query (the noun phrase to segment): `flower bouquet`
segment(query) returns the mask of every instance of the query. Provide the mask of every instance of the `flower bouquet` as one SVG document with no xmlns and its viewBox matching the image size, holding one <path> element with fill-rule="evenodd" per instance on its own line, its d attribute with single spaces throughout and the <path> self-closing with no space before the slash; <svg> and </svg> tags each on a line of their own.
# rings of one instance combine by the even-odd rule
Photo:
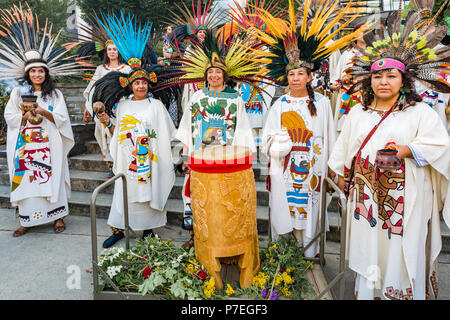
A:
<svg viewBox="0 0 450 320">
<path fill-rule="evenodd" d="M 305 273 L 313 266 L 310 262 L 305 262 L 300 255 L 295 242 L 281 238 L 277 243 L 270 243 L 267 249 L 260 250 L 261 266 L 259 273 L 253 278 L 252 286 L 244 289 L 240 288 L 238 283 L 225 283 L 223 290 L 216 290 L 214 277 L 209 276 L 208 272 L 195 258 L 194 248 L 188 249 L 176 246 L 172 242 L 172 238 L 164 242 L 158 236 L 142 239 L 136 239 L 135 245 L 128 250 L 118 247 L 107 249 L 102 252 L 99 259 L 99 265 L 102 269 L 119 289 L 126 292 L 137 292 L 143 295 L 149 295 L 156 296 L 161 299 L 226 299 L 235 298 L 258 299 L 275 299 L 283 297 L 291 299 L 304 299 L 314 295 L 313 287 L 305 277 Z M 101 276 L 100 291 L 111 288 L 108 282 Z"/>
</svg>

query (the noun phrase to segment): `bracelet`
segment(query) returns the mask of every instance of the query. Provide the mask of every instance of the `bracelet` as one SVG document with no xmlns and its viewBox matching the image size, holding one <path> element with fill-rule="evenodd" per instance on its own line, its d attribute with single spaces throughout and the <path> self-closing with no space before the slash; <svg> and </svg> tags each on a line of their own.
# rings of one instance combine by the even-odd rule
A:
<svg viewBox="0 0 450 320">
<path fill-rule="evenodd" d="M 112 123 L 110 119 L 107 125 L 107 128 L 111 128 L 112 127 Z"/>
</svg>

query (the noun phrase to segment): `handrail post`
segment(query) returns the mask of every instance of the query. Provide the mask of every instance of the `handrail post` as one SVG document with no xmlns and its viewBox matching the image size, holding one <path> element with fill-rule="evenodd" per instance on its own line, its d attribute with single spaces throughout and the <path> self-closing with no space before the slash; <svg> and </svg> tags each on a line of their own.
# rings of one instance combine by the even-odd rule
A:
<svg viewBox="0 0 450 320">
<path fill-rule="evenodd" d="M 91 199 L 90 206 L 91 228 L 91 241 L 92 251 L 93 273 L 93 278 L 94 294 L 97 290 L 99 285 L 98 267 L 97 238 L 96 210 L 96 203 L 97 197 L 100 191 L 112 184 L 118 179 L 122 178 L 123 192 L 124 211 L 125 225 L 126 249 L 129 249 L 129 225 L 128 208 L 127 185 L 126 176 L 122 173 L 118 173 L 113 177 L 103 183 L 94 189 Z M 119 292 L 123 298 L 125 296 L 119 291 Z"/>
</svg>

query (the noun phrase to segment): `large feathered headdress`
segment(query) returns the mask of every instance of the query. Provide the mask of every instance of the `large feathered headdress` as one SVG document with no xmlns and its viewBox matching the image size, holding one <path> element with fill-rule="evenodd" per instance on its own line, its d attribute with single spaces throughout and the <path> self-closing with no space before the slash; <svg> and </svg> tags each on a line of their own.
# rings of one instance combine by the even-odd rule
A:
<svg viewBox="0 0 450 320">
<path fill-rule="evenodd" d="M 162 66 L 156 64 L 154 51 L 147 45 L 151 30 L 151 23 L 147 22 L 143 24 L 139 22 L 129 14 L 125 16 L 122 11 L 119 18 L 115 14 L 108 15 L 104 15 L 104 21 L 99 20 L 99 22 L 104 28 L 108 34 L 109 38 L 114 42 L 119 52 L 132 69 L 128 75 L 114 71 L 109 73 L 102 78 L 95 82 L 93 88 L 94 92 L 92 102 L 101 101 L 105 104 L 105 110 L 110 116 L 114 116 L 112 111 L 114 106 L 122 97 L 130 95 L 132 92 L 131 84 L 138 79 L 145 79 L 149 84 L 149 90 L 151 90 L 155 98 L 162 100 L 163 103 L 168 105 L 176 91 L 177 88 L 156 93 L 152 89 L 156 88 L 158 83 L 166 80 L 171 75 L 164 72 Z"/>
<path fill-rule="evenodd" d="M 383 29 L 366 39 L 367 47 L 364 49 L 358 48 L 362 54 L 362 56 L 354 60 L 354 66 L 348 69 L 347 73 L 354 77 L 365 78 L 370 77 L 371 73 L 377 71 L 391 68 L 395 68 L 399 70 L 403 73 L 409 73 L 417 80 L 436 91 L 446 93 L 450 93 L 450 85 L 445 79 L 445 75 L 450 75 L 450 46 L 441 46 L 439 49 L 437 46 L 447 33 L 447 26 L 435 27 L 431 30 L 433 19 L 428 23 L 422 26 L 418 27 L 418 23 L 422 18 L 421 12 L 409 12 L 404 25 L 402 25 L 401 12 L 401 5 L 399 10 L 390 16 L 387 21 L 387 27 L 383 30 L 388 34 L 381 32 Z M 360 82 L 349 89 L 349 94 L 356 92 L 362 89 Z"/>
<path fill-rule="evenodd" d="M 164 85 L 169 86 L 174 84 L 199 83 L 204 81 L 207 70 L 212 67 L 221 68 L 225 73 L 227 78 L 235 82 L 239 82 L 248 83 L 253 85 L 256 76 L 262 65 L 256 60 L 260 57 L 253 51 L 243 45 L 243 40 L 239 38 L 235 35 L 230 38 L 220 36 L 215 32 L 208 30 L 206 37 L 203 43 L 193 42 L 190 50 L 186 52 L 182 58 L 172 60 L 182 65 L 176 68 L 177 72 L 177 76 Z M 257 48 L 258 45 L 253 48 Z"/>
<path fill-rule="evenodd" d="M 61 30 L 55 35 L 52 34 L 52 25 L 46 20 L 43 30 L 40 28 L 38 20 L 33 14 L 30 8 L 24 9 L 19 3 L 19 6 L 14 5 L 11 9 L 0 10 L 2 23 L 0 34 L 2 37 L 0 40 L 0 80 L 13 79 L 22 79 L 27 71 L 34 67 L 44 67 L 48 70 L 51 77 L 80 76 L 83 72 L 83 68 L 90 68 L 91 64 L 86 61 L 85 57 L 78 58 L 74 55 L 67 55 L 70 49 L 79 43 L 59 45 L 57 43 Z"/>
<path fill-rule="evenodd" d="M 103 21 L 104 24 L 108 24 L 103 17 L 99 17 L 95 12 L 89 19 L 89 25 L 83 23 L 78 26 L 82 32 L 78 35 L 78 39 L 82 41 L 78 49 L 78 56 L 93 56 L 98 55 L 102 60 L 108 45 L 113 44 L 113 41 L 109 37 L 107 32 L 99 21 Z"/>
<path fill-rule="evenodd" d="M 320 66 L 320 62 L 327 58 L 334 52 L 344 47 L 350 42 L 355 40 L 359 34 L 363 33 L 369 29 L 369 25 L 365 24 L 357 30 L 335 40 L 333 40 L 342 30 L 356 18 L 356 16 L 348 18 L 345 23 L 338 25 L 338 22 L 350 12 L 352 3 L 348 3 L 344 8 L 336 9 L 339 4 L 339 0 L 328 0 L 323 6 L 317 9 L 313 19 L 308 21 L 308 13 L 312 0 L 305 0 L 304 5 L 304 14 L 301 25 L 297 28 L 296 15 L 297 11 L 295 9 L 293 0 L 290 0 L 288 13 L 289 21 L 282 23 L 270 13 L 262 9 L 260 12 L 261 18 L 271 31 L 271 34 L 258 29 L 254 31 L 254 35 L 256 36 L 269 47 L 269 52 L 257 52 L 260 56 L 265 57 L 258 61 L 267 65 L 261 72 L 282 85 L 287 85 L 287 79 L 286 75 L 289 70 L 304 67 L 314 71 Z M 330 22 L 329 17 L 334 14 L 336 17 Z M 334 1 L 331 6 L 327 5 L 329 1 Z M 287 23 L 288 29 L 284 28 Z M 332 31 L 333 27 L 337 27 Z"/>
<path fill-rule="evenodd" d="M 178 45 L 184 43 L 188 39 L 192 39 L 197 40 L 196 35 L 199 30 L 213 30 L 222 22 L 221 19 L 222 12 L 215 9 L 217 8 L 215 4 L 211 5 L 212 0 L 209 0 L 207 4 L 202 8 L 201 0 L 198 0 L 197 6 L 195 6 L 194 0 L 192 0 L 192 7 L 190 11 L 184 2 L 182 2 L 182 7 L 175 3 L 175 5 L 181 13 L 181 16 L 169 9 L 172 14 L 170 23 L 176 26 L 172 31 L 170 42 L 175 43 Z"/>
</svg>

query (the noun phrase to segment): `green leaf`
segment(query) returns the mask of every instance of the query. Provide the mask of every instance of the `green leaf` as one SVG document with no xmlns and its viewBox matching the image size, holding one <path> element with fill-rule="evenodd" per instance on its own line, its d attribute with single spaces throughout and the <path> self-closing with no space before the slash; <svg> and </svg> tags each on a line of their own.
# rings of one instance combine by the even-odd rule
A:
<svg viewBox="0 0 450 320">
<path fill-rule="evenodd" d="M 166 281 L 166 280 L 161 273 L 161 271 L 157 270 L 152 273 L 148 279 L 149 281 L 149 291 L 153 292 L 157 287 L 165 283 Z"/>
<path fill-rule="evenodd" d="M 184 298 L 186 294 L 186 289 L 184 286 L 184 279 L 180 279 L 170 286 L 170 292 L 177 298 L 184 299 Z"/>
<path fill-rule="evenodd" d="M 165 270 L 165 277 L 166 279 L 170 279 L 174 278 L 177 273 L 177 270 L 172 268 L 170 268 Z M 174 267 L 175 269 L 175 266 Z"/>
</svg>

